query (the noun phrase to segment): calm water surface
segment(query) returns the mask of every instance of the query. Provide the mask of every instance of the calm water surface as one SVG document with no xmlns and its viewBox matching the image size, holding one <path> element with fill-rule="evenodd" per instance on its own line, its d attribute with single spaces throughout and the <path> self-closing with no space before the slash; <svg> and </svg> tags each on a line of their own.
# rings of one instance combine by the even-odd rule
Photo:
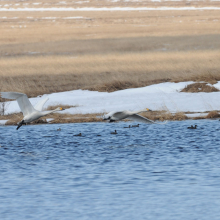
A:
<svg viewBox="0 0 220 220">
<path fill-rule="evenodd" d="M 189 220 L 220 219 L 220 121 L 216 120 L 169 122 L 165 125 L 154 125 L 142 124 L 136 128 L 123 128 L 132 123 L 93 123 L 23 126 L 17 131 L 15 126 L 0 127 L 0 191 L 0 218 L 5 220 L 12 219 L 63 219 L 137 219 L 168 220 L 185 219 Z M 194 130 L 186 129 L 192 124 L 197 124 L 198 128 Z M 118 133 L 116 136 L 109 133 L 116 129 Z M 81 132 L 83 136 L 73 136 Z M 62 131 L 56 131 L 60 127 Z"/>
</svg>

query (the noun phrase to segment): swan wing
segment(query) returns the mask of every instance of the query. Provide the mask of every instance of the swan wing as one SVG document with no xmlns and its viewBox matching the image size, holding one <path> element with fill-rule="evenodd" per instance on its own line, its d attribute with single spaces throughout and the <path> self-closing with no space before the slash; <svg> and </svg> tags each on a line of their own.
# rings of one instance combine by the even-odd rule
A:
<svg viewBox="0 0 220 220">
<path fill-rule="evenodd" d="M 137 114 L 135 114 L 130 116 L 127 118 L 135 121 L 136 121 L 152 124 L 165 124 L 169 121 L 167 121 L 160 123 L 155 122 L 149 119 L 144 117 Z"/>
<path fill-rule="evenodd" d="M 122 111 L 120 112 L 116 112 L 113 114 L 112 115 L 112 119 L 119 120 L 121 120 L 126 118 L 130 115 L 129 114 L 127 111 Z"/>
<path fill-rule="evenodd" d="M 34 107 L 33 107 L 26 94 L 14 92 L 1 92 L 1 96 L 2 98 L 11 99 L 16 99 L 21 110 L 24 116 L 28 115 L 35 111 Z"/>
<path fill-rule="evenodd" d="M 144 117 L 137 114 L 134 114 L 130 116 L 127 118 L 135 121 L 137 121 L 147 123 L 152 124 L 156 123 L 155 122 L 149 119 Z"/>
<path fill-rule="evenodd" d="M 43 110 L 43 107 L 45 103 L 49 100 L 48 96 L 47 98 L 40 100 L 34 107 L 36 110 L 41 111 Z"/>
</svg>

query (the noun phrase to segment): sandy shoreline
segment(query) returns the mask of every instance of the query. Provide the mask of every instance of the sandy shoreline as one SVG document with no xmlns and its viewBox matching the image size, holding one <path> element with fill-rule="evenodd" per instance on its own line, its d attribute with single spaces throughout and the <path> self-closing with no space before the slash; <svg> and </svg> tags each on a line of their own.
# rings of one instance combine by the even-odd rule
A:
<svg viewBox="0 0 220 220">
<path fill-rule="evenodd" d="M 54 7 L 52 8 L 0 8 L 0 11 L 6 12 L 23 11 L 37 12 L 42 11 L 40 12 L 49 11 L 73 11 L 71 12 L 78 11 L 149 11 L 166 10 L 170 11 L 175 10 L 181 10 L 179 11 L 186 10 L 220 10 L 220 7 L 105 7 L 95 8 L 91 7 L 79 8 L 69 8 L 67 7 L 63 8 L 59 7 L 59 8 Z"/>
</svg>

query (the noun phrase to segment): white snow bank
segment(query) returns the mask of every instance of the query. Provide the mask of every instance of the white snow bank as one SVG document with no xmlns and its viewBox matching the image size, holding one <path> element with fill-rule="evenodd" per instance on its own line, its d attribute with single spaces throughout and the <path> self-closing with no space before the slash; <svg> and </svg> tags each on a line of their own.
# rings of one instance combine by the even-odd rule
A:
<svg viewBox="0 0 220 220">
<path fill-rule="evenodd" d="M 46 120 L 48 123 L 54 120 L 54 118 L 47 118 Z"/>
<path fill-rule="evenodd" d="M 0 120 L 0 126 L 3 125 L 5 125 L 8 120 Z"/>
<path fill-rule="evenodd" d="M 51 7 L 53 8 L 0 8 L 0 11 L 147 11 L 166 10 L 220 10 L 220 7 L 159 7 L 155 8 L 145 7 L 139 7 L 135 8 L 131 7 L 114 7 L 106 8 L 108 7 L 98 8 L 89 7 L 79 8 L 73 8 L 67 7 L 63 8 L 61 7 L 57 8 Z"/>
<path fill-rule="evenodd" d="M 129 110 L 140 110 L 145 108 L 149 108 L 153 110 L 167 110 L 173 113 L 178 112 L 202 112 L 216 110 L 220 110 L 220 92 L 204 93 L 188 93 L 178 92 L 192 82 L 186 82 L 174 83 L 168 82 L 166 83 L 157 84 L 140 88 L 127 89 L 110 93 L 84 90 L 76 90 L 45 95 L 43 97 L 31 98 L 30 100 L 34 105 L 41 99 L 47 96 L 49 97 L 49 101 L 45 105 L 45 109 L 47 106 L 60 105 L 67 105 L 78 106 L 62 111 L 61 113 L 79 114 L 96 113 L 103 113 L 112 111 Z M 6 110 L 6 114 L 12 114 L 10 113 L 21 112 L 16 101 L 11 101 Z M 214 87 L 220 88 L 220 82 L 218 82 Z"/>
<path fill-rule="evenodd" d="M 191 116 L 191 118 L 196 117 L 204 117 L 208 115 L 208 113 L 192 113 L 188 114 L 185 114 L 186 116 L 190 118 Z"/>
</svg>

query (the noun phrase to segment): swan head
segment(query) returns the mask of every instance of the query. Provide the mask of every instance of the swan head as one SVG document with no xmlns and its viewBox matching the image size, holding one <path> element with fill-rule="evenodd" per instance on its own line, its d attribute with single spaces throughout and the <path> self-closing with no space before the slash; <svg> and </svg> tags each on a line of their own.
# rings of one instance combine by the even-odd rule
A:
<svg viewBox="0 0 220 220">
<path fill-rule="evenodd" d="M 111 116 L 105 115 L 103 117 L 104 120 L 110 120 L 111 118 Z"/>
<path fill-rule="evenodd" d="M 110 120 L 112 116 L 112 113 L 114 112 L 111 112 L 103 116 L 103 119 L 106 120 Z"/>
<path fill-rule="evenodd" d="M 59 107 L 54 110 L 58 111 L 61 111 L 66 110 L 61 107 Z"/>
</svg>

